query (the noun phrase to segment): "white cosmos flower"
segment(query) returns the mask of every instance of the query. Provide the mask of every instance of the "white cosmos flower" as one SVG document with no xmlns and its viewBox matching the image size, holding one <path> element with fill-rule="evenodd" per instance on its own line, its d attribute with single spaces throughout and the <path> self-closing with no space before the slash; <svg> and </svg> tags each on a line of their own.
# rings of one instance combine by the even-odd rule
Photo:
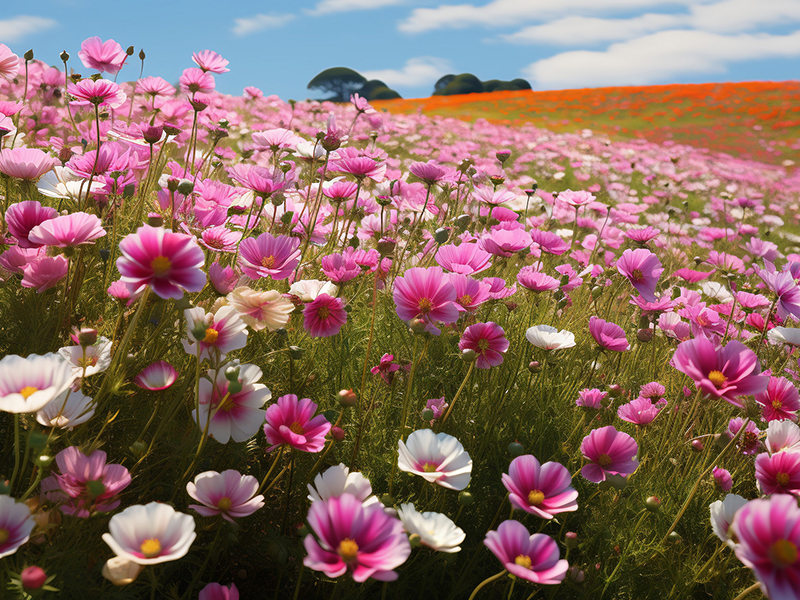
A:
<svg viewBox="0 0 800 600">
<path fill-rule="evenodd" d="M 73 199 L 86 198 L 89 193 L 95 193 L 103 189 L 105 185 L 102 181 L 94 180 L 93 179 L 90 190 L 89 181 L 65 167 L 57 166 L 54 169 L 43 175 L 37 183 L 38 190 L 42 195 L 53 198 Z"/>
<path fill-rule="evenodd" d="M 348 467 L 341 463 L 339 465 L 331 466 L 323 472 L 316 475 L 313 484 L 306 484 L 309 492 L 308 499 L 313 502 L 327 500 L 333 497 L 338 497 L 346 493 L 353 495 L 366 505 L 379 502 L 378 498 L 373 495 L 370 481 L 359 472 L 350 473 Z"/>
<path fill-rule="evenodd" d="M 780 326 L 776 326 L 769 330 L 767 337 L 772 344 L 783 344 L 795 346 L 800 346 L 800 328 L 793 328 Z"/>
<path fill-rule="evenodd" d="M 334 298 L 338 293 L 338 288 L 333 282 L 318 280 L 302 280 L 296 282 L 291 285 L 288 293 L 296 296 L 304 302 L 310 302 L 316 299 L 320 294 L 326 294 Z"/>
<path fill-rule="evenodd" d="M 68 390 L 50 402 L 37 412 L 36 419 L 41 425 L 48 427 L 58 427 L 64 429 L 70 429 L 89 420 L 95 412 L 95 406 L 91 397 L 84 395 L 82 391 Z"/>
<path fill-rule="evenodd" d="M 443 514 L 435 512 L 427 512 L 421 513 L 416 510 L 412 503 L 403 503 L 397 513 L 405 529 L 409 534 L 418 535 L 422 544 L 438 551 L 449 553 L 459 552 L 461 549 L 459 545 L 464 541 L 466 534 L 449 518 Z"/>
<path fill-rule="evenodd" d="M 773 454 L 783 450 L 800 451 L 800 427 L 794 422 L 787 420 L 774 420 L 769 422 L 766 433 L 765 444 L 770 454 Z"/>
<path fill-rule="evenodd" d="M 399 469 L 422 477 L 427 481 L 435 483 L 443 487 L 459 491 L 467 487 L 471 479 L 472 460 L 462 445 L 456 438 L 445 433 L 435 433 L 430 429 L 416 430 L 410 434 L 405 444 L 402 439 L 398 441 L 399 450 L 398 465 Z"/>
<path fill-rule="evenodd" d="M 115 515 L 109 521 L 109 533 L 103 534 L 102 538 L 117 556 L 141 565 L 151 565 L 178 559 L 185 556 L 196 536 L 194 518 L 190 515 L 178 512 L 170 505 L 157 502 L 151 502 L 145 505 L 134 505 Z"/>
<path fill-rule="evenodd" d="M 547 350 L 553 350 L 569 348 L 575 346 L 575 341 L 574 334 L 566 330 L 559 330 L 549 325 L 537 325 L 527 329 L 526 334 L 526 339 L 534 346 Z"/>
<path fill-rule="evenodd" d="M 711 503 L 710 507 L 710 517 L 712 530 L 719 539 L 727 544 L 732 548 L 736 546 L 729 536 L 729 529 L 732 522 L 737 511 L 747 504 L 747 500 L 740 496 L 735 494 L 727 494 L 724 500 Z"/>
<path fill-rule="evenodd" d="M 74 380 L 72 365 L 55 353 L 49 353 L 44 355 L 32 354 L 25 358 L 15 355 L 7 355 L 0 360 L 0 411 L 16 413 L 36 412 L 65 391 Z"/>
<path fill-rule="evenodd" d="M 725 286 L 720 283 L 713 281 L 704 281 L 699 287 L 703 294 L 704 294 L 710 298 L 716 300 L 722 304 L 728 303 L 733 300 L 733 296 Z"/>
<path fill-rule="evenodd" d="M 107 338 L 102 336 L 97 339 L 95 344 L 86 347 L 85 350 L 79 345 L 63 347 L 58 350 L 59 355 L 65 359 L 73 367 L 73 373 L 75 377 L 89 376 L 106 370 L 110 364 L 111 360 L 111 352 L 112 342 Z"/>
</svg>

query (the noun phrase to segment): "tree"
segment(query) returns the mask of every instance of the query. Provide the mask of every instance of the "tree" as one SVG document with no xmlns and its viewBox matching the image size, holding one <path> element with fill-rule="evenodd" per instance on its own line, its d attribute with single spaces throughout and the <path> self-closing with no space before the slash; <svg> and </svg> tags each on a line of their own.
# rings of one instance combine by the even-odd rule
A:
<svg viewBox="0 0 800 600">
<path fill-rule="evenodd" d="M 365 77 L 353 70 L 346 67 L 337 67 L 324 70 L 317 75 L 308 83 L 307 88 L 319 90 L 320 92 L 332 94 L 324 100 L 338 102 L 348 102 L 352 93 L 358 92 L 367 81 Z"/>
<path fill-rule="evenodd" d="M 515 89 L 522 90 L 531 90 L 532 88 L 531 84 L 526 80 L 522 78 L 517 78 L 512 80 L 511 79 L 511 83 L 516 85 Z"/>
<path fill-rule="evenodd" d="M 434 90 L 433 95 L 438 95 L 442 94 L 443 90 L 449 85 L 456 76 L 453 74 L 447 74 L 440 78 L 434 85 Z"/>
<path fill-rule="evenodd" d="M 469 73 L 464 73 L 456 76 L 452 79 L 440 93 L 443 95 L 452 95 L 461 94 L 480 93 L 484 91 L 483 83 L 474 75 Z"/>
<path fill-rule="evenodd" d="M 387 86 L 385 82 L 376 79 L 365 82 L 358 92 L 361 96 L 370 101 L 377 100 L 400 98 L 400 94 Z"/>
</svg>

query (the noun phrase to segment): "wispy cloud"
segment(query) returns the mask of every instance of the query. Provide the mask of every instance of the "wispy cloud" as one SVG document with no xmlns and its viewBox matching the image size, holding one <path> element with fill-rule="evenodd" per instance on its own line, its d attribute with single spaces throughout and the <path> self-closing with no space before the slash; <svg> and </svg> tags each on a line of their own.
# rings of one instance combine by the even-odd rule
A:
<svg viewBox="0 0 800 600">
<path fill-rule="evenodd" d="M 277 15 L 271 14 L 259 14 L 251 16 L 238 18 L 234 19 L 234 24 L 231 30 L 236 36 L 246 36 L 264 30 L 277 28 L 281 27 L 293 19 L 295 15 L 289 14 L 281 14 Z"/>
<path fill-rule="evenodd" d="M 718 33 L 693 30 L 667 30 L 612 45 L 604 51 L 569 51 L 535 62 L 522 70 L 536 89 L 552 89 L 614 85 L 641 85 L 666 82 L 686 75 L 725 73 L 729 64 L 739 61 L 772 58 L 800 57 L 800 30 L 787 35 L 753 34 L 724 35 Z"/>
<path fill-rule="evenodd" d="M 32 34 L 39 33 L 55 27 L 58 23 L 53 19 L 35 16 L 23 15 L 0 21 L 0 41 L 10 43 L 17 42 Z"/>
<path fill-rule="evenodd" d="M 360 71 L 367 79 L 378 79 L 393 87 L 421 87 L 427 85 L 431 86 L 441 77 L 451 71 L 451 66 L 448 60 L 435 57 L 418 57 L 408 59 L 402 69 L 386 69 L 366 71 Z"/>
<path fill-rule="evenodd" d="M 599 43 L 625 40 L 681 25 L 684 19 L 679 15 L 655 14 L 651 13 L 628 19 L 609 19 L 572 16 L 542 24 L 530 26 L 511 34 L 500 36 L 503 40 L 514 43 L 566 46 L 589 46 Z"/>
<path fill-rule="evenodd" d="M 313 8 L 306 11 L 310 15 L 320 15 L 340 12 L 344 12 L 375 9 L 390 6 L 402 4 L 405 0 L 322 0 Z"/>
</svg>

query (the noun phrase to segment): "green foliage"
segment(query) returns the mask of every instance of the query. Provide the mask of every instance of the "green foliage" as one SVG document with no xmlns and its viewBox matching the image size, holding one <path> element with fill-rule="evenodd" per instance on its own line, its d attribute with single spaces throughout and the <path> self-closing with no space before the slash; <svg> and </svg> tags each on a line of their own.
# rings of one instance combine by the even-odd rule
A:
<svg viewBox="0 0 800 600">
<path fill-rule="evenodd" d="M 479 93 L 509 90 L 520 90 L 531 89 L 530 83 L 523 79 L 516 79 L 509 81 L 494 79 L 481 82 L 476 76 L 468 73 L 457 75 L 446 75 L 439 79 L 434 85 L 433 95 L 449 95 Z"/>
<path fill-rule="evenodd" d="M 307 85 L 308 89 L 320 91 L 331 95 L 324 99 L 337 102 L 348 102 L 351 94 L 356 92 L 368 81 L 361 74 L 347 67 L 333 67 L 325 70 L 316 75 Z"/>
</svg>

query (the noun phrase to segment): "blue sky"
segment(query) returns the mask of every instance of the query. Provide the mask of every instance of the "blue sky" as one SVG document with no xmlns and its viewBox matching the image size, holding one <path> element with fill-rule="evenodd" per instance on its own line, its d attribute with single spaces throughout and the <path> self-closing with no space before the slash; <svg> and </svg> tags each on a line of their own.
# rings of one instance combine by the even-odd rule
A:
<svg viewBox="0 0 800 600">
<path fill-rule="evenodd" d="M 472 72 L 482 79 L 527 78 L 536 89 L 693 82 L 797 79 L 800 62 L 800 0 L 276 0 L 219 2 L 174 0 L 39 0 L 26 2 L 6 0 L 0 8 L 0 40 L 19 54 L 33 47 L 37 58 L 56 65 L 62 49 L 72 53 L 74 69 L 85 72 L 76 55 L 84 38 L 95 35 L 146 50 L 145 75 L 159 75 L 174 82 L 191 63 L 191 52 L 209 48 L 229 59 L 231 72 L 216 77 L 219 91 L 238 94 L 249 84 L 288 99 L 314 97 L 305 85 L 318 72 L 332 66 L 348 66 L 371 78 L 379 77 L 406 97 L 428 96 L 438 78 L 447 73 Z M 124 80 L 138 77 L 138 61 L 131 61 L 119 75 Z"/>
</svg>

